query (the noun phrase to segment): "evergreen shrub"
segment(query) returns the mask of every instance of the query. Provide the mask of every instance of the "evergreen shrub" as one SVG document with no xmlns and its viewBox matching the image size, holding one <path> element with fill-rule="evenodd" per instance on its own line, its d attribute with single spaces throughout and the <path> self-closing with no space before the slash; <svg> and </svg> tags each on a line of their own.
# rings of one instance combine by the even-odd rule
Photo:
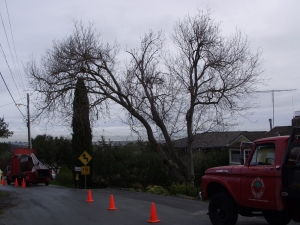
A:
<svg viewBox="0 0 300 225">
<path fill-rule="evenodd" d="M 73 177 L 72 172 L 66 165 L 62 165 L 62 166 L 59 172 L 56 177 L 57 182 L 58 182 L 63 185 L 72 185 L 73 183 Z"/>
</svg>

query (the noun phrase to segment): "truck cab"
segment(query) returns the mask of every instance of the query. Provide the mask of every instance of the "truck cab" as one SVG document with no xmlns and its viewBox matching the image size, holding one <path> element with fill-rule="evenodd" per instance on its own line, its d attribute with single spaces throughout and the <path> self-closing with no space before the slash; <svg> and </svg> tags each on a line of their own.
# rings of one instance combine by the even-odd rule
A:
<svg viewBox="0 0 300 225">
<path fill-rule="evenodd" d="M 267 222 L 272 225 L 284 225 L 289 223 L 292 218 L 295 222 L 300 222 L 300 128 L 295 127 L 290 136 L 279 136 L 260 139 L 253 142 L 250 147 L 251 151 L 244 164 L 242 157 L 241 159 L 241 165 L 217 167 L 208 169 L 202 179 L 203 190 L 200 196 L 205 199 L 210 199 L 209 208 L 209 216 L 212 224 L 216 225 L 235 224 L 239 215 L 246 216 L 256 216 L 260 215 L 264 216 Z M 242 156 L 245 146 L 242 142 L 240 150 Z"/>
</svg>

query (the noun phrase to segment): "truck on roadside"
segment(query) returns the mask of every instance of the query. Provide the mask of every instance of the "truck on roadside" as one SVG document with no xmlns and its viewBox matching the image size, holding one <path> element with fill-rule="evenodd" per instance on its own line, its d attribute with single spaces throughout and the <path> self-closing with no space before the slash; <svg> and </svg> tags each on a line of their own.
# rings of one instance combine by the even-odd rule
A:
<svg viewBox="0 0 300 225">
<path fill-rule="evenodd" d="M 33 184 L 44 183 L 45 185 L 49 185 L 50 180 L 52 176 L 51 169 L 48 168 L 39 161 L 36 156 L 36 151 L 32 149 L 22 148 L 14 148 L 11 160 L 11 165 L 7 167 L 7 172 L 6 176 L 7 184 L 11 184 L 13 182 L 18 182 L 18 185 L 22 184 L 23 181 L 25 181 L 27 187 L 30 183 Z"/>
<path fill-rule="evenodd" d="M 290 136 L 278 136 L 259 139 L 251 143 L 241 143 L 240 148 L 240 159 L 241 165 L 222 166 L 208 169 L 202 179 L 202 185 L 203 189 L 200 193 L 201 199 L 210 199 L 208 210 L 209 217 L 213 225 L 233 225 L 237 223 L 238 215 L 251 217 L 254 216 L 263 216 L 270 225 L 286 225 L 292 220 L 296 222 L 300 222 L 300 127 L 293 127 Z M 244 161 L 243 153 L 247 147 L 251 150 L 248 158 Z"/>
</svg>

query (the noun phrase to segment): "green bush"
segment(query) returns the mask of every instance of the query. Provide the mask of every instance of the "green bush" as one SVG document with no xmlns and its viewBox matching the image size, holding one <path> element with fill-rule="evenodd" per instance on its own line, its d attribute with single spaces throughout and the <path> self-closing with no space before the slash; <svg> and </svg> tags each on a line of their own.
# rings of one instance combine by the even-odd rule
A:
<svg viewBox="0 0 300 225">
<path fill-rule="evenodd" d="M 159 185 L 163 187 L 169 186 L 174 180 L 174 178 L 163 163 L 161 159 L 150 144 L 145 142 L 131 143 L 124 146 L 118 146 L 102 141 L 95 147 L 93 157 L 95 175 L 100 178 L 101 183 L 106 184 L 110 187 L 115 187 L 132 188 L 142 190 L 151 185 Z M 133 187 L 136 183 L 140 184 L 139 187 Z"/>
<path fill-rule="evenodd" d="M 169 195 L 169 192 L 161 186 L 155 185 L 153 186 L 149 186 L 146 188 L 146 192 L 160 195 Z"/>
<path fill-rule="evenodd" d="M 212 149 L 214 150 L 210 150 L 207 152 L 200 152 L 196 153 L 194 159 L 195 179 L 195 186 L 201 187 L 201 180 L 202 176 L 204 176 L 206 170 L 213 167 L 229 165 L 229 151 L 226 149 Z"/>
<path fill-rule="evenodd" d="M 58 182 L 63 185 L 72 185 L 73 183 L 73 175 L 71 170 L 65 165 L 63 165 L 60 170 L 56 177 L 57 182 Z"/>
<path fill-rule="evenodd" d="M 131 187 L 133 189 L 137 191 L 143 191 L 144 189 L 143 185 L 137 182 L 136 182 L 132 184 Z"/>
<path fill-rule="evenodd" d="M 187 184 L 181 183 L 183 184 L 177 183 L 172 183 L 172 185 L 170 185 L 168 189 L 169 189 L 169 193 L 172 195 L 184 195 L 193 197 L 197 197 L 199 192 L 199 189 L 193 185 L 189 184 Z"/>
</svg>

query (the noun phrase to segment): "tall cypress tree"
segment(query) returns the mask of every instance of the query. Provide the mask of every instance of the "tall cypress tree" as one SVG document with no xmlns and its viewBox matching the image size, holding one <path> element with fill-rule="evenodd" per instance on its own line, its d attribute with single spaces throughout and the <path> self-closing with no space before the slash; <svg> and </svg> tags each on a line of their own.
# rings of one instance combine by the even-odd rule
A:
<svg viewBox="0 0 300 225">
<path fill-rule="evenodd" d="M 87 89 L 84 82 L 84 78 L 78 78 L 74 95 L 73 108 L 72 129 L 73 127 L 72 142 L 72 147 L 73 155 L 72 153 L 73 158 L 74 166 L 80 167 L 85 165 L 79 160 L 79 158 L 85 150 L 92 157 L 92 134 L 90 125 L 89 112 L 89 101 L 87 93 Z M 89 188 L 91 187 L 92 165 L 92 159 L 86 166 L 90 166 L 91 174 L 86 176 L 86 187 Z M 85 188 L 85 175 L 79 175 L 79 188 Z M 76 177 L 74 173 L 74 181 Z"/>
</svg>

